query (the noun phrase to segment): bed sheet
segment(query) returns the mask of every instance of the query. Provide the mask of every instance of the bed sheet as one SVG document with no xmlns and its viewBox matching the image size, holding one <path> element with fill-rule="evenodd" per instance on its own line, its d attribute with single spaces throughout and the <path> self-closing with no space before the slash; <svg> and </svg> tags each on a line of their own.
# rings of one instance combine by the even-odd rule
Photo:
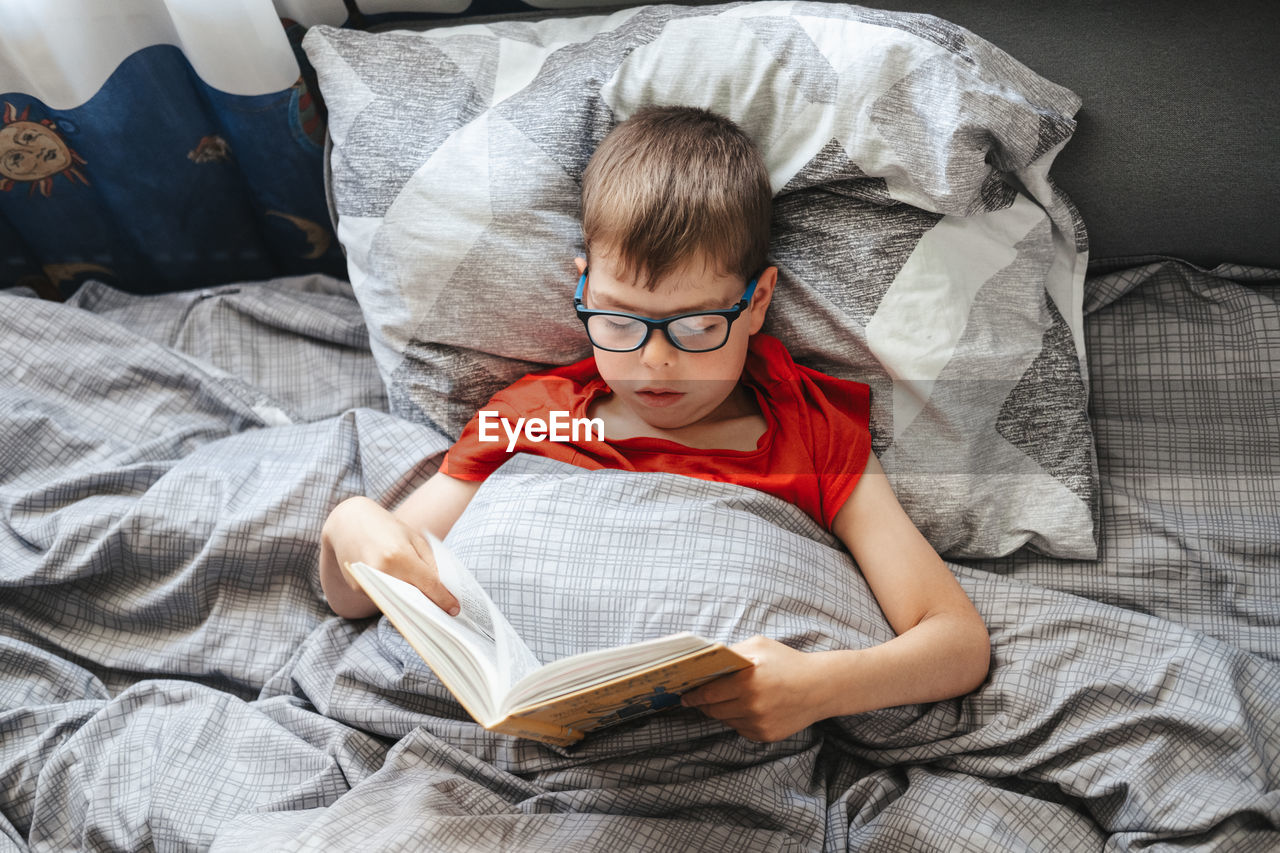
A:
<svg viewBox="0 0 1280 853">
<path fill-rule="evenodd" d="M 1142 849 L 1160 839 L 1183 849 L 1271 850 L 1279 842 L 1280 666 L 1266 654 L 1266 624 L 1231 609 L 1198 626 L 1183 599 L 1125 601 L 1121 582 L 1027 568 L 953 566 L 993 631 L 993 669 L 987 685 L 966 699 L 834 720 L 777 744 L 755 745 L 689 710 L 621 726 L 567 750 L 514 740 L 479 730 L 385 620 L 346 621 L 327 615 L 314 574 L 319 528 L 329 507 L 351 493 L 395 501 L 433 472 L 445 438 L 386 414 L 354 301 L 343 284 L 314 277 L 143 301 L 94 287 L 69 306 L 0 295 L 0 354 L 12 368 L 0 386 L 0 849 L 318 849 L 733 849 L 737 850 Z M 612 476 L 522 459 L 495 476 L 450 539 L 477 566 L 537 651 L 546 656 L 690 625 L 728 637 L 765 628 L 806 649 L 877 641 L 886 629 L 843 553 L 793 507 L 746 489 L 665 475 Z M 618 558 L 618 530 L 664 545 L 646 549 L 644 573 Z M 581 586 L 577 599 L 545 581 L 547 564 Z M 689 554 L 709 555 L 702 585 L 690 584 Z M 646 606 L 614 607 L 621 590 Z M 726 596 L 725 589 L 759 589 L 765 596 Z"/>
<path fill-rule="evenodd" d="M 1228 266 L 1207 270 L 1173 259 L 1156 259 L 1088 279 L 1085 306 L 1091 418 L 1095 434 L 1101 487 L 1099 561 L 1058 560 L 1024 549 L 1003 559 L 963 561 L 968 565 L 1174 621 L 1274 661 L 1280 661 L 1280 275 L 1277 270 Z"/>
</svg>

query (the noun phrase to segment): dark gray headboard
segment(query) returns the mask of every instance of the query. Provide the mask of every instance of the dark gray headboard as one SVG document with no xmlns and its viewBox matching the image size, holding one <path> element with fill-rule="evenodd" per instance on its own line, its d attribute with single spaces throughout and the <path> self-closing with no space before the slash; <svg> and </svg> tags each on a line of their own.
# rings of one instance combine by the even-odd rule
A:
<svg viewBox="0 0 1280 853">
<path fill-rule="evenodd" d="M 1145 255 L 1168 255 L 1208 267 L 1227 262 L 1280 268 L 1280 23 L 1278 0 L 1177 0 L 1167 3 L 1126 0 L 863 0 L 862 6 L 933 14 L 970 29 L 1045 77 L 1075 91 L 1083 99 L 1076 134 L 1056 160 L 1050 173 L 1081 211 L 1089 232 L 1091 269 L 1104 270 Z M 502 16 L 525 19 L 611 13 L 635 0 L 623 0 L 604 7 L 556 9 Z M 492 19 L 482 16 L 463 20 L 441 20 L 416 26 L 436 26 Z M 671 0 L 686 6 L 725 0 Z M 374 29 L 403 27 L 389 22 Z"/>
<path fill-rule="evenodd" d="M 1229 261 L 1280 268 L 1280 3 L 1239 0 L 1161 3 L 1071 0 L 1048 3 L 985 0 L 873 0 L 862 5 L 935 14 L 972 30 L 1042 75 L 1077 92 L 1083 100 L 1076 134 L 1056 160 L 1050 173 L 1079 207 L 1089 230 L 1092 265 L 1105 268 L 1109 259 L 1146 254 L 1170 254 L 1208 267 Z"/>
</svg>

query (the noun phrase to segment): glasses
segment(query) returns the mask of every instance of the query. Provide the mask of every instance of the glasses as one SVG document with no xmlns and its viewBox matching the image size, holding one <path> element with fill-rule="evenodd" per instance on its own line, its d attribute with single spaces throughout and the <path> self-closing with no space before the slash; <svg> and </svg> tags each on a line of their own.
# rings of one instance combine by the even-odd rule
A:
<svg viewBox="0 0 1280 853">
<path fill-rule="evenodd" d="M 713 351 L 724 346 L 728 339 L 731 325 L 751 303 L 758 278 L 753 278 L 749 283 L 740 301 L 729 309 L 686 313 L 655 319 L 623 312 L 589 310 L 582 301 L 588 274 L 584 269 L 574 296 L 574 306 L 578 317 L 583 323 L 592 344 L 600 349 L 613 352 L 631 352 L 643 347 L 654 330 L 662 330 L 673 346 L 683 351 L 696 353 Z"/>
</svg>

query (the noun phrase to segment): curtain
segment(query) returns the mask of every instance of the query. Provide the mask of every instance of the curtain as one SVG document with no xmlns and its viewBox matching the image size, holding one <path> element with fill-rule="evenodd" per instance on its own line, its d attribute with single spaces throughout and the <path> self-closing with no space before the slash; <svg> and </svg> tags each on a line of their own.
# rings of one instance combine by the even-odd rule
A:
<svg viewBox="0 0 1280 853">
<path fill-rule="evenodd" d="M 0 287 L 29 286 L 48 298 L 61 298 L 90 277 L 141 294 L 315 272 L 346 278 L 345 262 L 330 223 L 323 182 L 324 105 L 299 43 L 310 25 L 366 27 L 471 15 L 613 3 L 617 0 L 292 0 L 0 0 Z"/>
<path fill-rule="evenodd" d="M 0 286 L 29 285 L 47 296 L 64 294 L 89 277 L 138 292 L 154 292 L 317 271 L 343 276 L 346 270 L 330 226 L 323 186 L 324 111 L 298 47 L 306 26 L 317 23 L 344 25 L 349 13 L 341 0 L 13 0 L 0 0 Z"/>
</svg>

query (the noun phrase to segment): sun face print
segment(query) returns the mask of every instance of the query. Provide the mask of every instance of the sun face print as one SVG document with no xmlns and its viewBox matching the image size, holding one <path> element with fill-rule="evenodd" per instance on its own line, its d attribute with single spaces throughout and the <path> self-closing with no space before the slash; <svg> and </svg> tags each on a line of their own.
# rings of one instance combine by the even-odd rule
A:
<svg viewBox="0 0 1280 853">
<path fill-rule="evenodd" d="M 208 135 L 201 138 L 196 148 L 187 153 L 188 159 L 199 164 L 223 162 L 229 162 L 231 158 L 231 149 L 229 143 L 219 135 Z"/>
<path fill-rule="evenodd" d="M 18 182 L 29 182 L 31 194 L 37 189 L 47 198 L 52 192 L 54 175 L 61 174 L 71 181 L 89 182 L 77 167 L 86 163 L 61 137 L 53 122 L 47 119 L 37 122 L 28 120 L 30 108 L 24 109 L 20 115 L 12 104 L 6 102 L 3 114 L 3 124 L 0 128 L 0 190 L 9 191 Z"/>
</svg>

